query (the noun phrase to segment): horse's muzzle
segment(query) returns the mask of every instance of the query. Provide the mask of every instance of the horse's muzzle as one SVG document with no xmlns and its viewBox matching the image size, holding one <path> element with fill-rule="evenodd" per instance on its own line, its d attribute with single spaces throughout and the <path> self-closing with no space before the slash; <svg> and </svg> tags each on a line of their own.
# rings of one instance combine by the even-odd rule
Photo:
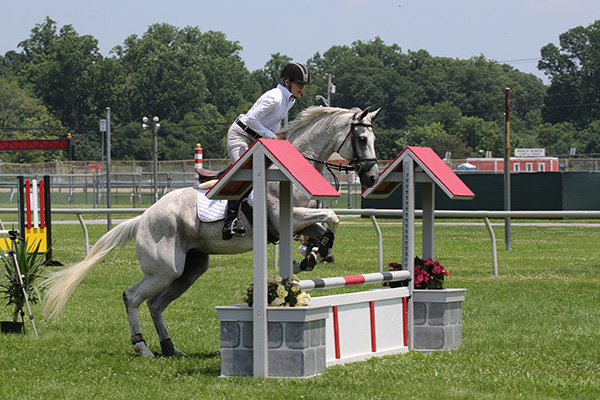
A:
<svg viewBox="0 0 600 400">
<path fill-rule="evenodd" d="M 378 179 L 378 166 L 376 161 L 361 161 L 356 164 L 356 169 L 362 186 L 371 187 L 376 183 Z"/>
</svg>

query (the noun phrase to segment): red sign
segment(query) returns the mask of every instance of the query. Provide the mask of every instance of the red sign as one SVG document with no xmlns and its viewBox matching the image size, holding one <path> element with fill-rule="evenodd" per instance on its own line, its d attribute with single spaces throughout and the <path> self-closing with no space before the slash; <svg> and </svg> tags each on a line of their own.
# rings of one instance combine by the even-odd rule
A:
<svg viewBox="0 0 600 400">
<path fill-rule="evenodd" d="M 51 139 L 49 140 L 0 140 L 0 151 L 35 150 L 68 150 L 69 139 Z"/>
</svg>

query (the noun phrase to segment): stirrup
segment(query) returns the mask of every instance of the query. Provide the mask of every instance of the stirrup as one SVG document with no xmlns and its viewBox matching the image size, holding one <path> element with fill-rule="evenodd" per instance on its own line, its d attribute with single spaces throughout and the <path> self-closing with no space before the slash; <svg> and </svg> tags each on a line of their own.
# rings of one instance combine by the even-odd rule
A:
<svg viewBox="0 0 600 400">
<path fill-rule="evenodd" d="M 237 236 L 244 236 L 246 232 L 245 228 L 241 220 L 237 218 L 235 218 L 232 223 L 231 226 L 231 234 Z"/>
<path fill-rule="evenodd" d="M 234 236 L 240 236 L 240 237 L 245 235 L 245 229 L 242 222 L 237 217 L 231 222 L 226 222 L 225 225 L 222 229 L 222 240 L 230 240 Z"/>
</svg>

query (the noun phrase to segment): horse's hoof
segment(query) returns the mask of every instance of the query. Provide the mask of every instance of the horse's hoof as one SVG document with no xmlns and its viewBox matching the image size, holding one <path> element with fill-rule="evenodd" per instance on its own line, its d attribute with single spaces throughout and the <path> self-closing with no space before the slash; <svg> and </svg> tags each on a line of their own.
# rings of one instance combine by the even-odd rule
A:
<svg viewBox="0 0 600 400">
<path fill-rule="evenodd" d="M 174 350 L 172 354 L 171 353 L 171 357 L 188 357 L 188 355 L 184 352 L 176 348 L 174 348 Z"/>
<path fill-rule="evenodd" d="M 161 349 L 164 356 L 171 357 L 187 357 L 187 354 L 176 348 L 173 344 L 171 338 L 164 339 L 166 340 L 161 341 Z"/>
<path fill-rule="evenodd" d="M 137 353 L 139 355 L 142 357 L 147 357 L 152 358 L 155 356 L 154 355 L 147 347 L 143 342 L 140 342 L 133 345 L 134 349 Z"/>
</svg>

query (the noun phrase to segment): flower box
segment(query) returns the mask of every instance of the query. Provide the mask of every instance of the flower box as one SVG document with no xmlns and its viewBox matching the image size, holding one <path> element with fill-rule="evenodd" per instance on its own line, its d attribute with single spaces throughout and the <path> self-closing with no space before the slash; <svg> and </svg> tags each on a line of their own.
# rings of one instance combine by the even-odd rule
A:
<svg viewBox="0 0 600 400">
<path fill-rule="evenodd" d="M 267 307 L 268 336 L 268 377 L 311 377 L 322 373 L 326 366 L 326 345 L 325 322 L 327 315 L 327 307 Z M 221 324 L 221 376 L 253 376 L 253 308 L 236 305 L 216 307 L 218 320 Z"/>
<path fill-rule="evenodd" d="M 414 307 L 414 349 L 425 352 L 429 352 L 438 350 L 455 349 L 461 346 L 462 339 L 462 303 L 465 299 L 465 295 L 466 289 L 452 289 L 430 290 L 415 289 L 413 293 Z"/>
</svg>

